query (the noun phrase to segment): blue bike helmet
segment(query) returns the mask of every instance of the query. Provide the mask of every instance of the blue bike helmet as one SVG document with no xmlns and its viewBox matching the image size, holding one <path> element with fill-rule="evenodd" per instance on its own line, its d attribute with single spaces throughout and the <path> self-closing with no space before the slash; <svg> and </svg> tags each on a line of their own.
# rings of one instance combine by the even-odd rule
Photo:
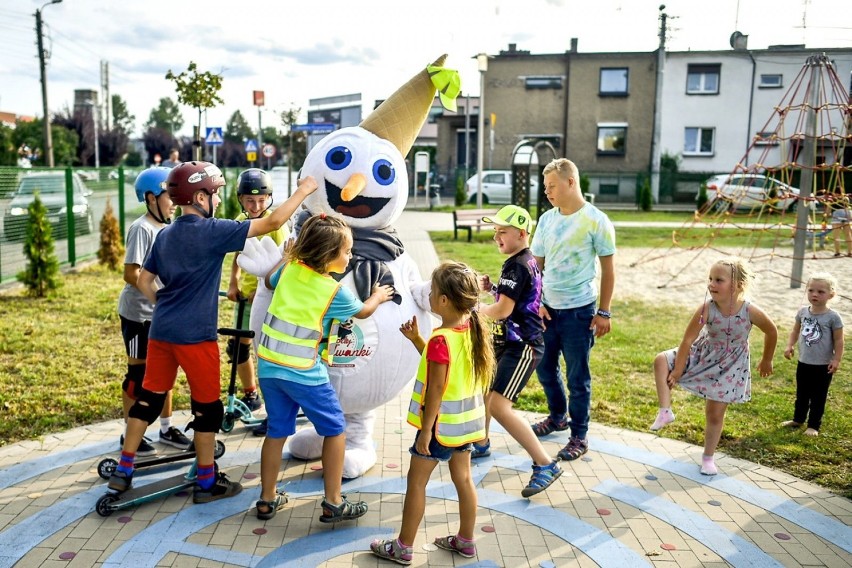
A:
<svg viewBox="0 0 852 568">
<path fill-rule="evenodd" d="M 166 180 L 171 168 L 158 166 L 154 166 L 145 170 L 138 175 L 135 182 L 135 190 L 139 202 L 144 202 L 146 193 L 150 192 L 156 197 L 167 189 Z"/>
<path fill-rule="evenodd" d="M 146 200 L 145 196 L 150 192 L 156 198 L 167 190 L 167 178 L 172 169 L 168 167 L 155 166 L 145 170 L 138 175 L 135 182 L 135 189 L 139 202 L 145 202 L 146 208 L 156 221 L 165 224 L 170 224 L 170 216 L 165 214 L 161 209 L 159 201 L 155 201 L 157 212 L 153 211 L 150 205 Z"/>
</svg>

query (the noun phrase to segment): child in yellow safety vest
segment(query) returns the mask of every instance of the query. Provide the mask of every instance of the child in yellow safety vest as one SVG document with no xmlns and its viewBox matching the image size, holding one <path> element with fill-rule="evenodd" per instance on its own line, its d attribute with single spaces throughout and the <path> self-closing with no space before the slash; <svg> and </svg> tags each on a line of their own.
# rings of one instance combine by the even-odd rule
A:
<svg viewBox="0 0 852 568">
<path fill-rule="evenodd" d="M 475 310 L 478 302 L 479 289 L 478 278 L 474 271 L 463 263 L 445 262 L 433 271 L 429 298 L 431 311 L 441 318 L 441 325 L 433 331 L 427 343 L 419 333 L 416 317 L 402 324 L 400 330 L 414 345 L 422 356 L 408 412 L 408 422 L 418 429 L 413 446 L 409 450 L 412 456 L 408 473 L 401 531 L 396 539 L 374 540 L 369 547 L 375 555 L 403 565 L 411 564 L 414 540 L 425 511 L 426 484 L 439 461 L 448 461 L 452 480 L 458 494 L 460 526 L 457 534 L 438 538 L 433 542 L 438 547 L 455 552 L 466 558 L 477 556 L 473 535 L 477 506 L 477 496 L 471 473 L 471 454 L 473 443 L 485 438 L 485 416 L 484 395 L 494 371 L 495 361 L 490 332 L 483 319 Z"/>
<path fill-rule="evenodd" d="M 296 416 L 300 407 L 324 439 L 322 454 L 324 489 L 320 522 L 332 523 L 359 518 L 368 511 L 364 501 L 350 502 L 340 493 L 345 451 L 344 415 L 323 361 L 329 362 L 334 350 L 337 325 L 354 317 L 365 318 L 373 314 L 380 304 L 392 299 L 392 286 L 376 285 L 370 297 L 363 303 L 347 288 L 340 285 L 329 273 L 344 273 L 352 256 L 353 239 L 351 230 L 342 219 L 322 213 L 305 221 L 298 238 L 284 260 L 267 275 L 267 285 L 275 291 L 264 321 L 258 347 L 258 378 L 267 409 L 268 431 L 261 452 L 261 495 L 256 504 L 257 518 L 269 520 L 287 503 L 287 495 L 276 488 L 283 447 L 288 436 L 295 433 Z"/>
</svg>

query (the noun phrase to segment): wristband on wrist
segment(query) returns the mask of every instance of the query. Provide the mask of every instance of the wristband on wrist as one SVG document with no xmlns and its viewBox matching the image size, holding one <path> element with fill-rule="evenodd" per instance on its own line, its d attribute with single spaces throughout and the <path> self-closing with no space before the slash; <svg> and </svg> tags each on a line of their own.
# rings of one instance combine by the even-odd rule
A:
<svg viewBox="0 0 852 568">
<path fill-rule="evenodd" d="M 606 319 L 610 319 L 612 316 L 611 312 L 602 309 L 598 309 L 595 314 Z"/>
<path fill-rule="evenodd" d="M 498 290 L 497 286 L 494 284 L 492 284 L 490 291 L 490 292 L 492 295 L 496 295 Z"/>
</svg>

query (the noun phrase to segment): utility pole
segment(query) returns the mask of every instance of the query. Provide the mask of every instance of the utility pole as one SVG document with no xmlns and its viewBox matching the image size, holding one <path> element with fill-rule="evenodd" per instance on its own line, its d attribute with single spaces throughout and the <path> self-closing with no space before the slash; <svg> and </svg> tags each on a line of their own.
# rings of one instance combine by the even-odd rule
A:
<svg viewBox="0 0 852 568">
<path fill-rule="evenodd" d="M 47 157 L 47 167 L 54 167 L 54 156 L 49 113 L 48 106 L 47 85 L 46 68 L 46 53 L 43 44 L 43 30 L 42 11 L 47 5 L 59 3 L 63 0 L 51 0 L 35 11 L 37 40 L 37 46 L 39 54 L 40 75 L 42 94 L 44 131 L 45 153 Z"/>
<path fill-rule="evenodd" d="M 660 142 L 661 138 L 662 106 L 662 96 L 665 60 L 665 49 L 667 26 L 667 15 L 664 11 L 665 5 L 659 5 L 660 17 L 659 45 L 657 55 L 656 86 L 651 156 L 651 187 L 653 202 L 659 204 L 660 188 L 660 176 L 661 154 Z"/>
</svg>

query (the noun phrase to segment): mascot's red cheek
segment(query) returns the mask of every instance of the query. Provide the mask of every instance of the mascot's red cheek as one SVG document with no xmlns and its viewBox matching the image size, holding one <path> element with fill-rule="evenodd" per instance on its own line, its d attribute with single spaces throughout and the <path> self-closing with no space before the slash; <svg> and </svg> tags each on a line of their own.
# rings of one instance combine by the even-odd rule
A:
<svg viewBox="0 0 852 568">
<path fill-rule="evenodd" d="M 354 206 L 340 205 L 335 208 L 336 212 L 354 218 L 366 218 L 374 215 L 372 210 L 368 205 L 362 204 Z"/>
</svg>

